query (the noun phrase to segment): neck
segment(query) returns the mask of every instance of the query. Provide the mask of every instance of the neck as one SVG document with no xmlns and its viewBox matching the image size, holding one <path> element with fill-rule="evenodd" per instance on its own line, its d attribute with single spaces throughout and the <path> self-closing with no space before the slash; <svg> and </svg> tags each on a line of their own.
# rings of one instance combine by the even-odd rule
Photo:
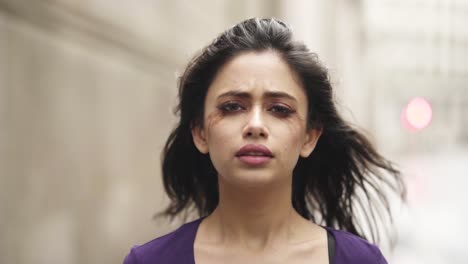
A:
<svg viewBox="0 0 468 264">
<path fill-rule="evenodd" d="M 275 186 L 271 186 L 260 188 L 236 188 L 219 181 L 219 191 L 220 197 L 218 206 L 215 210 L 209 217 L 215 228 L 216 240 L 220 242 L 229 243 L 242 244 L 252 249 L 261 249 L 277 242 L 291 241 L 297 232 L 298 227 L 300 223 L 304 223 L 304 220 L 294 209 L 291 202 L 291 183 L 282 183 Z"/>
</svg>

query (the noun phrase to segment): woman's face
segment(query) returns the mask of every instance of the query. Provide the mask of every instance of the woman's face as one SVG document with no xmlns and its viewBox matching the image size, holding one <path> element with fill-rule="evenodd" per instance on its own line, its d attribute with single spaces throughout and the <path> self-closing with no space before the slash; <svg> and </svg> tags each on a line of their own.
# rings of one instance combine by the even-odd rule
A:
<svg viewBox="0 0 468 264">
<path fill-rule="evenodd" d="M 306 157 L 312 152 L 319 137 L 321 131 L 314 129 L 306 131 L 307 105 L 307 98 L 305 92 L 294 73 L 278 54 L 272 51 L 243 53 L 230 60 L 220 69 L 208 90 L 205 102 L 203 127 L 197 127 L 192 130 L 193 139 L 200 152 L 209 154 L 213 164 L 218 173 L 219 181 L 236 185 L 253 187 L 257 186 L 291 181 L 292 172 L 297 162 L 299 155 Z"/>
</svg>

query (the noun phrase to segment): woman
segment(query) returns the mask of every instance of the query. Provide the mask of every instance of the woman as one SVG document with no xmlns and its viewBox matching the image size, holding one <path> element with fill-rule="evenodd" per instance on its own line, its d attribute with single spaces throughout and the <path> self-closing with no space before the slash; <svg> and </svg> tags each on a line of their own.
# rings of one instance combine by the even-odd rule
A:
<svg viewBox="0 0 468 264">
<path fill-rule="evenodd" d="M 174 217 L 195 208 L 200 218 L 184 225 L 173 232 L 132 249 L 125 259 L 125 264 L 144 263 L 298 263 L 302 264 L 387 263 L 378 248 L 365 240 L 364 230 L 370 229 L 373 238 L 377 231 L 375 215 L 382 206 L 387 209 L 382 217 L 391 217 L 387 197 L 380 188 L 391 187 L 394 192 L 403 197 L 404 190 L 399 172 L 388 161 L 378 154 L 367 139 L 343 120 L 338 113 L 333 102 L 332 89 L 326 70 L 302 43 L 293 41 L 290 29 L 281 21 L 274 19 L 248 19 L 225 31 L 190 62 L 179 82 L 179 104 L 180 122 L 168 138 L 162 157 L 164 187 L 172 202 L 162 215 Z M 371 204 L 370 211 L 365 211 L 368 226 L 357 223 L 356 214 L 366 208 L 363 204 Z"/>
</svg>

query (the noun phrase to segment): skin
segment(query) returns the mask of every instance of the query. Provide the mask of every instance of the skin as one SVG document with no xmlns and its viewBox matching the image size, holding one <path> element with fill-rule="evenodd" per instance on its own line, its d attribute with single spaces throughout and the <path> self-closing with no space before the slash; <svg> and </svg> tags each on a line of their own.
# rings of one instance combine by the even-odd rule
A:
<svg viewBox="0 0 468 264">
<path fill-rule="evenodd" d="M 323 228 L 301 217 L 294 209 L 291 202 L 292 184 L 292 172 L 300 156 L 306 157 L 311 154 L 322 132 L 316 129 L 306 129 L 307 109 L 307 97 L 296 75 L 277 53 L 273 51 L 243 53 L 230 60 L 220 69 L 208 90 L 205 102 L 204 126 L 192 128 L 193 140 L 199 151 L 209 155 L 218 173 L 220 199 L 217 209 L 200 223 L 194 244 L 195 260 L 197 264 L 224 263 L 328 263 L 328 254 L 326 232 Z M 236 153 L 240 148 L 249 143 L 265 145 L 275 156 L 265 164 L 258 166 L 248 165 L 237 158 Z"/>
</svg>

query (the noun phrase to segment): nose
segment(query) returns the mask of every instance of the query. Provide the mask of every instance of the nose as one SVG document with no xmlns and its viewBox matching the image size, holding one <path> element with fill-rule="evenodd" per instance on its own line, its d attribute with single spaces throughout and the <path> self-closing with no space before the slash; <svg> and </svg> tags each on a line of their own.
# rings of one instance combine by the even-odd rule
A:
<svg viewBox="0 0 468 264">
<path fill-rule="evenodd" d="M 243 137 L 246 138 L 267 138 L 269 133 L 265 123 L 263 119 L 262 113 L 262 109 L 259 107 L 254 107 L 249 115 L 248 120 L 243 130 Z"/>
</svg>

